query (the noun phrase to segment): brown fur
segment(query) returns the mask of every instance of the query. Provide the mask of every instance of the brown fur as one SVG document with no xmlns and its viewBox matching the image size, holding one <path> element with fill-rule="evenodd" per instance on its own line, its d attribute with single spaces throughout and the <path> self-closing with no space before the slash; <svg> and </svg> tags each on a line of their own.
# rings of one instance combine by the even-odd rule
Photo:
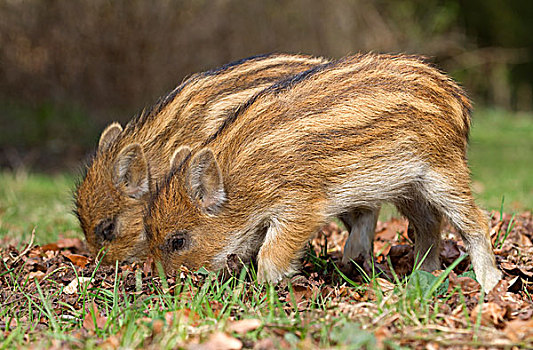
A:
<svg viewBox="0 0 533 350">
<path fill-rule="evenodd" d="M 259 281 L 276 282 L 295 271 L 300 254 L 308 239 L 332 216 L 349 217 L 356 221 L 361 214 L 372 219 L 383 202 L 392 202 L 410 220 L 416 231 L 416 249 L 420 257 L 430 250 L 422 268 L 431 270 L 439 267 L 440 222 L 446 217 L 459 230 L 472 258 L 477 278 L 486 290 L 492 289 L 500 278 L 489 241 L 487 216 L 475 205 L 469 186 L 469 172 L 466 159 L 467 139 L 470 126 L 470 103 L 461 88 L 446 76 L 416 57 L 368 54 L 354 56 L 315 68 L 271 87 L 254 97 L 235 113 L 204 146 L 191 157 L 181 157 L 158 193 L 151 199 L 148 213 L 145 217 L 146 232 L 155 258 L 161 260 L 167 272 L 183 264 L 194 269 L 203 265 L 212 269 L 223 268 L 229 256 L 236 255 L 245 262 L 257 256 Z M 358 233 L 352 229 L 349 240 L 358 241 Z"/>
<path fill-rule="evenodd" d="M 104 262 L 143 260 L 146 256 L 147 247 L 144 240 L 142 216 L 144 206 L 150 191 L 169 169 L 169 161 L 177 146 L 184 144 L 194 146 L 201 143 L 217 130 L 231 112 L 241 103 L 257 92 L 277 81 L 325 62 L 324 59 L 300 55 L 273 54 L 241 60 L 211 71 L 193 75 L 152 108 L 127 124 L 123 131 L 118 123 L 111 124 L 102 134 L 95 157 L 87 166 L 86 173 L 75 194 L 77 215 L 86 237 L 89 248 L 94 255 L 104 247 L 107 251 Z"/>
</svg>

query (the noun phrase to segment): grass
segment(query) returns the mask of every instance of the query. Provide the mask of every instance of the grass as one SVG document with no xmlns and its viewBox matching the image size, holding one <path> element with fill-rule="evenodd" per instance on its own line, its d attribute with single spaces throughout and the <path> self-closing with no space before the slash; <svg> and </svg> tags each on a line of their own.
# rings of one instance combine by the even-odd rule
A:
<svg viewBox="0 0 533 350">
<path fill-rule="evenodd" d="M 2 172 L 0 176 L 0 238 L 4 237 L 13 238 L 23 242 L 28 240 L 34 227 L 36 231 L 37 244 L 44 244 L 56 241 L 59 235 L 68 236 L 79 236 L 81 232 L 76 219 L 71 213 L 72 206 L 71 197 L 71 191 L 73 186 L 74 178 L 67 175 L 50 176 L 38 174 Z"/>
<path fill-rule="evenodd" d="M 133 272 L 117 268 L 112 271 L 112 283 L 95 282 L 100 269 L 84 275 L 73 266 L 50 270 L 41 281 L 23 273 L 21 269 L 0 269 L 10 282 L 1 289 L 9 291 L 8 302 L 0 305 L 0 319 L 7 324 L 3 331 L 0 326 L 0 348 L 29 347 L 31 343 L 40 348 L 65 345 L 76 348 L 94 348 L 105 345 L 111 348 L 178 348 L 209 339 L 222 331 L 249 347 L 259 340 L 273 339 L 274 347 L 308 348 L 317 344 L 323 347 L 370 348 L 387 346 L 396 349 L 419 343 L 450 344 L 478 346 L 491 345 L 488 331 L 479 318 L 472 317 L 472 305 L 483 302 L 483 298 L 475 298 L 457 286 L 449 289 L 448 269 L 438 277 L 420 270 L 405 279 L 397 278 L 391 283 L 376 276 L 368 276 L 366 283 L 354 283 L 337 275 L 336 283 L 318 285 L 311 292 L 290 285 L 286 288 L 256 285 L 252 271 L 247 270 L 223 280 L 215 274 L 187 274 L 173 283 L 160 276 L 149 279 L 143 278 L 139 270 Z M 476 112 L 469 156 L 479 203 L 486 208 L 498 210 L 505 195 L 505 209 L 524 210 L 533 208 L 533 153 L 533 115 L 514 115 L 491 110 Z M 9 243 L 18 243 L 20 251 L 35 227 L 37 245 L 56 241 L 59 236 L 83 237 L 71 211 L 71 192 L 74 181 L 73 176 L 0 172 L 0 241 L 4 247 Z M 82 286 L 74 299 L 51 303 L 64 294 L 65 285 L 55 282 L 66 269 L 72 274 L 90 278 L 91 282 Z M 235 320 L 258 318 L 261 325 L 243 335 L 231 330 Z M 446 327 L 451 310 L 449 305 L 454 305 L 453 316 L 463 328 L 460 332 Z M 333 271 L 324 257 L 316 257 L 314 265 Z M 125 288 L 126 280 L 134 278 L 133 289 Z M 398 332 L 389 333 L 392 327 Z"/>
<path fill-rule="evenodd" d="M 252 271 L 245 269 L 225 280 L 213 273 L 201 276 L 189 274 L 176 284 L 170 293 L 160 288 L 170 283 L 163 278 L 153 278 L 143 288 L 144 294 L 131 293 L 124 289 L 124 275 L 115 269 L 113 285 L 106 288 L 98 284 L 92 274 L 90 283 L 81 289 L 73 306 L 65 305 L 61 308 L 51 303 L 53 296 L 64 294 L 64 285 L 55 290 L 42 288 L 42 284 L 54 281 L 55 276 L 48 277 L 49 281 L 34 282 L 38 291 L 34 295 L 28 294 L 21 285 L 33 282 L 11 272 L 11 287 L 25 298 L 16 308 L 2 308 L 0 318 L 17 320 L 6 338 L 0 331 L 0 343 L 3 349 L 28 344 L 28 338 L 40 348 L 63 344 L 90 349 L 102 345 L 125 348 L 152 348 L 165 349 L 180 348 L 192 342 L 204 341 L 219 332 L 225 332 L 245 344 L 252 344 L 260 339 L 273 339 L 274 347 L 309 348 L 317 344 L 322 347 L 340 346 L 344 348 L 379 347 L 401 348 L 400 344 L 411 340 L 382 332 L 392 324 L 398 329 L 411 332 L 412 341 L 423 339 L 437 342 L 446 340 L 439 332 L 431 331 L 432 326 L 444 323 L 444 310 L 454 292 L 448 294 L 445 278 L 453 267 L 451 266 L 438 277 L 420 270 L 404 279 L 397 278 L 394 284 L 371 275 L 367 283 L 359 284 L 348 281 L 352 286 L 348 288 L 346 284 L 320 285 L 308 296 L 303 309 L 296 301 L 298 291 L 290 283 L 286 289 L 257 285 Z M 231 330 L 235 320 L 258 319 L 259 325 L 242 335 Z M 461 313 L 466 315 L 470 313 L 463 296 L 456 303 Z M 466 317 L 464 331 L 473 332 L 478 325 Z M 366 302 L 354 303 L 351 294 L 357 294 Z M 349 289 L 349 298 L 338 297 Z M 471 340 L 472 344 L 482 345 L 481 341 Z M 46 329 L 39 329 L 43 324 L 47 325 Z M 28 319 L 33 326 L 28 328 Z"/>
<path fill-rule="evenodd" d="M 495 110 L 483 110 L 474 113 L 469 155 L 469 163 L 471 168 L 475 190 L 480 203 L 487 208 L 495 210 L 499 209 L 503 197 L 505 197 L 505 205 L 508 210 L 533 210 L 533 114 L 516 114 Z"/>
</svg>

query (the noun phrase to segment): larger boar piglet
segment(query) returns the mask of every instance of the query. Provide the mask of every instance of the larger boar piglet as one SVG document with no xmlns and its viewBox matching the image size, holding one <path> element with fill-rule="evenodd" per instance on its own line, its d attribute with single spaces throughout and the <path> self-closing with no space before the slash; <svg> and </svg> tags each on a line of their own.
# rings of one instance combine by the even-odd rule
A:
<svg viewBox="0 0 533 350">
<path fill-rule="evenodd" d="M 448 219 L 459 231 L 470 255 L 477 278 L 485 290 L 491 290 L 501 278 L 501 272 L 497 269 L 488 234 L 488 217 L 475 203 L 469 186 L 470 180 L 466 157 L 471 105 L 461 88 L 449 78 L 417 57 L 400 55 L 360 54 L 314 68 L 273 86 L 254 96 L 223 124 L 220 130 L 204 143 L 204 147 L 190 155 L 188 149 L 181 148 L 167 179 L 150 202 L 145 219 L 146 232 L 154 258 L 161 261 L 167 272 L 178 269 L 182 264 L 194 269 L 204 266 L 211 269 L 223 268 L 228 258 L 257 259 L 259 281 L 274 283 L 298 270 L 298 261 L 309 238 L 332 217 L 374 210 L 384 202 L 393 203 L 415 228 L 415 247 L 418 257 L 427 254 L 422 266 L 428 270 L 439 268 L 440 229 L 443 218 Z M 352 231 L 348 239 L 347 247 L 355 241 L 368 239 Z M 345 249 L 345 254 L 352 254 L 351 249 Z"/>
<path fill-rule="evenodd" d="M 278 81 L 323 63 L 325 59 L 302 55 L 270 54 L 239 60 L 209 71 L 193 75 L 153 106 L 129 122 L 124 129 L 116 122 L 108 126 L 101 135 L 97 151 L 85 167 L 85 173 L 75 192 L 76 212 L 87 241 L 88 247 L 93 254 L 105 249 L 104 264 L 116 261 L 141 261 L 146 258 L 147 250 L 142 219 L 143 210 L 150 193 L 169 170 L 171 157 L 176 147 L 184 143 L 193 146 L 200 144 L 217 131 L 224 121 L 236 107 L 264 88 Z"/>
</svg>

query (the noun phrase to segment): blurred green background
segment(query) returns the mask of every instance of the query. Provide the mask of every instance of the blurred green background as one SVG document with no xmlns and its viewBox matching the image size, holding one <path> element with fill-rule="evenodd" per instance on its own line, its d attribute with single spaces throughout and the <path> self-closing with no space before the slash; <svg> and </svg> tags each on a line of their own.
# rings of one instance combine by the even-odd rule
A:
<svg viewBox="0 0 533 350">
<path fill-rule="evenodd" d="M 72 174 L 95 145 L 102 128 L 113 119 L 124 123 L 192 73 L 212 68 L 236 59 L 267 52 L 303 53 L 334 58 L 361 51 L 415 53 L 424 55 L 462 84 L 475 102 L 474 123 L 470 155 L 475 192 L 487 208 L 498 208 L 504 195 L 507 207 L 515 211 L 533 208 L 533 1 L 461 0 L 392 1 L 334 0 L 265 0 L 261 1 L 239 0 L 115 0 L 0 0 L 0 174 L 0 217 L 13 210 L 18 195 L 12 191 L 22 183 L 13 173 Z M 47 178 L 36 179 L 36 184 L 47 183 Z M 62 180 L 61 186 L 72 181 Z"/>
</svg>

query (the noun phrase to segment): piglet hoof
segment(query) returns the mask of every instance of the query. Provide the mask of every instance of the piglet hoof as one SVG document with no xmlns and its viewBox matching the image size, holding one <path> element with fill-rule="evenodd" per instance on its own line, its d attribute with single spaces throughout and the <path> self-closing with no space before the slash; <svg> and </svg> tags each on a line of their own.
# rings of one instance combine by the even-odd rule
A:
<svg viewBox="0 0 533 350">
<path fill-rule="evenodd" d="M 297 271 L 291 269 L 287 271 L 279 268 L 273 263 L 268 259 L 264 259 L 258 258 L 258 266 L 257 279 L 260 284 L 264 284 L 269 283 L 275 285 L 282 281 L 284 278 L 289 277 Z"/>
<path fill-rule="evenodd" d="M 476 272 L 476 277 L 480 283 L 485 293 L 489 293 L 498 283 L 502 277 L 502 272 L 494 267 L 490 267 L 480 271 L 480 273 Z"/>
<path fill-rule="evenodd" d="M 257 275 L 257 279 L 260 284 L 265 284 L 269 283 L 274 285 L 279 283 L 283 278 L 284 274 L 271 268 L 262 268 L 259 265 Z"/>
<path fill-rule="evenodd" d="M 373 257 L 366 256 L 361 254 L 354 258 L 343 257 L 342 261 L 340 265 L 340 270 L 348 276 L 353 276 L 372 273 L 372 263 Z"/>
</svg>

